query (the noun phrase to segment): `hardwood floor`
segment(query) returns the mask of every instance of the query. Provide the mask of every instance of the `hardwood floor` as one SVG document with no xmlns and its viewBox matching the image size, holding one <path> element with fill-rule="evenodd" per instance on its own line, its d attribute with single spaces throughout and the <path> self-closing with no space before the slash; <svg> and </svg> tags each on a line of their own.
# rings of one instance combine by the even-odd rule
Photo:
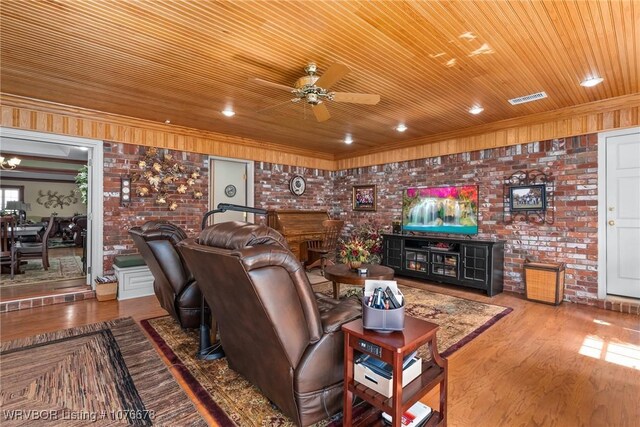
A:
<svg viewBox="0 0 640 427">
<path fill-rule="evenodd" d="M 491 426 L 598 427 L 602 426 L 637 427 L 640 416 L 640 317 L 565 303 L 558 307 L 530 302 L 507 292 L 491 299 L 476 292 L 441 286 L 415 284 L 426 289 L 513 308 L 512 312 L 473 341 L 449 357 L 449 426 Z M 0 337 L 2 341 L 130 315 L 137 320 L 164 314 L 154 296 L 134 300 L 102 302 L 92 300 L 0 314 Z M 432 406 L 437 406 L 437 389 L 423 400 Z"/>
<path fill-rule="evenodd" d="M 76 290 L 86 289 L 86 278 L 76 278 L 72 279 L 32 283 L 26 282 L 19 285 L 4 287 L 0 287 L 0 302 L 6 302 L 42 296 L 57 295 L 72 292 Z M 81 257 L 83 253 L 82 248 L 72 247 L 58 248 L 49 249 L 49 259 L 53 259 L 58 257 L 75 256 Z M 0 280 L 6 279 L 6 275 L 3 275 Z"/>
</svg>

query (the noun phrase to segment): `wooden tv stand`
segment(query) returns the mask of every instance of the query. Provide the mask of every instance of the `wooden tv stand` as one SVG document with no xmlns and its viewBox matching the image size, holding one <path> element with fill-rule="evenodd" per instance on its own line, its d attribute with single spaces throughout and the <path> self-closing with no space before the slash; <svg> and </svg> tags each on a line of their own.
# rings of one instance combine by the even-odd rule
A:
<svg viewBox="0 0 640 427">
<path fill-rule="evenodd" d="M 383 239 L 383 265 L 393 268 L 397 275 L 413 277 L 443 283 L 462 286 L 484 290 L 491 297 L 503 291 L 504 241 L 499 241 L 475 239 L 460 239 L 431 236 L 427 236 L 396 234 L 384 234 Z"/>
</svg>

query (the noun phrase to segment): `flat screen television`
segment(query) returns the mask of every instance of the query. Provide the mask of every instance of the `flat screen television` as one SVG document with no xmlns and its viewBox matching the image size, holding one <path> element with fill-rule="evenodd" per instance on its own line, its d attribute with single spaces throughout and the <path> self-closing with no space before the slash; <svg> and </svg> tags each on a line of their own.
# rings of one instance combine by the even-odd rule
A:
<svg viewBox="0 0 640 427">
<path fill-rule="evenodd" d="M 417 232 L 458 234 L 473 235 L 478 233 L 478 185 L 464 185 L 462 186 L 420 187 L 410 187 L 405 190 L 403 196 L 402 223 L 403 231 Z"/>
</svg>

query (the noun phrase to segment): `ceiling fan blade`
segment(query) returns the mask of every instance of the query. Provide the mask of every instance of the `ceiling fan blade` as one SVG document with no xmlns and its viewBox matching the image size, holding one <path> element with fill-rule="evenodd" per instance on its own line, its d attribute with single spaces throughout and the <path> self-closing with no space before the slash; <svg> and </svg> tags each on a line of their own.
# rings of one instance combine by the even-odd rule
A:
<svg viewBox="0 0 640 427">
<path fill-rule="evenodd" d="M 329 67 L 315 83 L 315 85 L 324 89 L 327 89 L 336 83 L 351 71 L 345 64 L 334 63 Z"/>
<path fill-rule="evenodd" d="M 340 102 L 363 104 L 373 105 L 377 104 L 380 100 L 380 95 L 374 94 L 347 93 L 343 92 L 335 92 L 333 96 L 333 101 Z"/>
<path fill-rule="evenodd" d="M 328 120 L 331 116 L 325 104 L 321 103 L 322 104 L 312 105 L 312 110 L 318 122 L 322 122 Z"/>
<path fill-rule="evenodd" d="M 290 87 L 280 84 L 272 82 L 271 82 L 257 78 L 250 78 L 249 81 L 263 86 L 270 87 L 291 92 L 295 90 L 294 88 Z"/>
</svg>

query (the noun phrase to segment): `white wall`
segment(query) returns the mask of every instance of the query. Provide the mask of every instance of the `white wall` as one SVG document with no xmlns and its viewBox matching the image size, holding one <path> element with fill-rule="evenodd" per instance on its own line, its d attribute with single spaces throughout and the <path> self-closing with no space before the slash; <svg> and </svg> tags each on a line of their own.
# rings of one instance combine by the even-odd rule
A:
<svg viewBox="0 0 640 427">
<path fill-rule="evenodd" d="M 69 195 L 72 190 L 77 190 L 76 183 L 47 182 L 14 180 L 2 179 L 2 185 L 24 186 L 24 202 L 31 204 L 31 210 L 27 212 L 27 218 L 38 221 L 43 217 L 49 217 L 52 212 L 57 212 L 59 217 L 70 217 L 76 214 L 86 214 L 87 210 L 86 205 L 82 203 L 79 193 L 76 193 L 77 202 L 73 204 L 61 207 L 58 205 L 53 205 L 47 209 L 44 205 L 44 202 L 49 199 L 46 196 L 40 199 L 43 204 L 38 204 L 39 192 L 45 195 L 50 191 L 59 195 Z"/>
</svg>

